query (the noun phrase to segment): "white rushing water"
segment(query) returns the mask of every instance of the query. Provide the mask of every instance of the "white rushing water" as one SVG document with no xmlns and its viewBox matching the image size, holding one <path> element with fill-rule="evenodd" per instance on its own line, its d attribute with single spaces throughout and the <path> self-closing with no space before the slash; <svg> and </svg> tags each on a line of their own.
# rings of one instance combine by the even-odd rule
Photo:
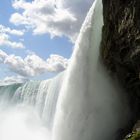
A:
<svg viewBox="0 0 140 140">
<path fill-rule="evenodd" d="M 54 118 L 57 101 L 58 95 L 59 97 L 59 92 L 61 85 L 63 82 L 63 77 L 64 73 L 59 74 L 59 75 L 52 79 L 43 81 L 31 81 L 24 84 L 15 84 L 7 86 L 1 86 L 0 89 L 0 140 L 50 140 L 51 138 L 51 131 L 53 123 L 53 118 Z"/>
<path fill-rule="evenodd" d="M 16 90 L 12 100 L 15 103 L 21 103 L 24 105 L 29 105 L 35 108 L 39 114 L 42 119 L 45 124 L 46 122 L 46 126 L 50 128 L 51 126 L 52 128 L 53 117 L 54 119 L 55 110 L 57 102 L 57 100 L 59 92 L 61 85 L 63 82 L 63 77 L 64 73 L 60 73 L 59 75 L 52 79 L 46 80 L 40 82 L 38 81 L 34 81 L 28 82 L 21 86 Z"/>
<path fill-rule="evenodd" d="M 60 93 L 55 120 L 54 128 L 53 133 L 53 140 L 114 140 L 117 130 L 123 126 L 127 122 L 128 114 L 128 109 L 126 101 L 124 99 L 123 94 L 117 85 L 111 80 L 101 64 L 99 58 L 99 50 L 101 39 L 101 35 L 103 23 L 102 8 L 102 0 L 96 0 L 89 12 L 80 32 L 79 37 L 76 43 L 74 52 L 72 56 L 71 64 L 70 64 L 65 77 L 63 87 Z"/>
<path fill-rule="evenodd" d="M 115 140 L 118 130 L 123 127 L 129 118 L 129 111 L 124 93 L 114 81 L 109 76 L 100 61 L 99 52 L 103 22 L 102 7 L 102 0 L 95 0 L 95 1 L 88 14 L 82 27 L 77 42 L 76 40 L 75 49 L 70 62 L 68 69 L 64 72 L 55 77 L 55 78 L 39 82 L 40 81 L 31 81 L 24 84 L 16 84 L 8 86 L 0 86 L 0 140 L 70 140 Z"/>
</svg>

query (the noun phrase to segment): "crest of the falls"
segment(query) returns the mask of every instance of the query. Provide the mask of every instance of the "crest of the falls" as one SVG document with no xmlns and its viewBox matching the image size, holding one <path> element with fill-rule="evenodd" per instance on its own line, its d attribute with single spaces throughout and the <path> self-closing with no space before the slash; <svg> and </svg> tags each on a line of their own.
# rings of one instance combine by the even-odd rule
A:
<svg viewBox="0 0 140 140">
<path fill-rule="evenodd" d="M 22 85 L 20 84 L 13 84 L 15 85 L 4 86 L 0 86 L 0 106 L 4 106 L 3 107 L 10 102 L 8 101 L 11 100 L 11 99 L 14 95 L 16 90 Z"/>
<path fill-rule="evenodd" d="M 124 97 L 124 92 L 121 91 L 117 84 L 113 80 L 109 78 L 108 74 L 103 67 L 100 61 L 99 56 L 99 51 L 101 39 L 101 35 L 103 23 L 102 8 L 102 0 L 95 0 L 95 1 L 88 14 L 83 25 L 78 38 L 76 42 L 75 49 L 71 59 L 71 62 L 67 70 L 66 75 L 64 79 L 64 83 L 59 96 L 58 102 L 53 129 L 53 140 L 115 140 L 115 136 L 118 130 L 125 125 L 129 116 L 127 103 Z"/>
</svg>

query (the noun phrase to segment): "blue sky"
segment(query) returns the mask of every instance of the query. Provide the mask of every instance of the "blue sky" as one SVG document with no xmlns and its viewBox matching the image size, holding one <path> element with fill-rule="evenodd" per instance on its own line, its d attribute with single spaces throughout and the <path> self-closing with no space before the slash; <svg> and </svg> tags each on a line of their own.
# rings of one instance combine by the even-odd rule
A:
<svg viewBox="0 0 140 140">
<path fill-rule="evenodd" d="M 74 47 L 74 43 L 77 37 L 82 24 L 87 12 L 92 4 L 94 0 L 87 0 L 86 2 L 82 0 L 71 0 L 71 2 L 67 0 L 31 0 L 2 0 L 0 6 L 0 67 L 0 83 L 9 82 L 19 82 L 32 79 L 39 80 L 46 79 L 54 76 L 58 73 L 65 70 L 67 68 L 69 61 L 71 55 Z"/>
</svg>

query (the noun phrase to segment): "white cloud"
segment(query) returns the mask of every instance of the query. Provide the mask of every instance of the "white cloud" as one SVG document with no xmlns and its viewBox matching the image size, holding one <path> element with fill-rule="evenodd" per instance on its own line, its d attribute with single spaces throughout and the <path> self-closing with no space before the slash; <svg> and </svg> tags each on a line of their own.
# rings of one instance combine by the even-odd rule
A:
<svg viewBox="0 0 140 140">
<path fill-rule="evenodd" d="M 18 36 L 23 36 L 25 31 L 23 30 L 19 30 L 11 29 L 8 27 L 6 27 L 0 24 L 0 33 L 3 34 L 1 33 L 6 33 Z"/>
<path fill-rule="evenodd" d="M 7 56 L 8 58 L 8 55 L 4 52 L 1 50 L 0 51 L 0 61 L 2 64 Z"/>
<path fill-rule="evenodd" d="M 68 59 L 65 58 L 61 56 L 57 55 L 50 55 L 50 58 L 47 59 L 47 63 L 48 71 L 53 72 L 60 72 L 66 69 L 68 65 Z"/>
<path fill-rule="evenodd" d="M 10 21 L 16 25 L 24 25 L 28 28 L 32 28 L 34 34 L 41 34 L 48 33 L 52 36 L 50 37 L 57 36 L 66 36 L 71 39 L 73 43 L 76 38 L 82 24 L 87 12 L 92 4 L 94 0 L 67 0 L 35 0 L 31 2 L 28 2 L 24 0 L 15 0 L 13 3 L 13 7 L 18 10 L 18 9 L 22 9 L 23 11 L 22 13 L 18 13 L 18 11 L 15 13 L 11 15 Z"/>
<path fill-rule="evenodd" d="M 6 27 L 2 25 L 0 25 L 0 46 L 7 46 L 13 48 L 24 48 L 24 45 L 20 42 L 11 41 L 10 36 L 11 35 L 22 36 L 24 33 L 24 31 L 19 30 L 11 29 L 8 27 Z"/>
<path fill-rule="evenodd" d="M 23 83 L 27 81 L 27 80 L 29 80 L 24 77 L 17 75 L 19 76 L 12 76 L 3 78 L 5 79 L 0 80 L 0 86 L 4 85 L 8 85 L 16 83 Z"/>
<path fill-rule="evenodd" d="M 8 35 L 4 33 L 0 33 L 0 46 L 7 46 L 13 48 L 24 48 L 24 45 L 20 42 L 11 41 L 9 35 Z"/>
<path fill-rule="evenodd" d="M 42 74 L 46 72 L 60 72 L 66 69 L 68 64 L 68 60 L 65 58 L 61 56 L 57 55 L 51 55 L 46 61 L 41 58 L 35 54 L 32 53 L 32 54 L 27 55 L 24 59 L 19 56 L 12 55 L 8 55 L 4 52 L 1 49 L 0 51 L 0 59 L 3 64 L 7 65 L 10 70 L 20 75 L 27 77 L 34 76 Z"/>
<path fill-rule="evenodd" d="M 33 76 L 32 68 L 31 70 L 30 67 L 27 66 L 24 61 L 20 56 L 10 55 L 7 57 L 6 58 L 4 61 L 4 64 L 8 65 L 9 69 L 14 72 L 23 76 L 31 76 L 29 75 Z"/>
</svg>

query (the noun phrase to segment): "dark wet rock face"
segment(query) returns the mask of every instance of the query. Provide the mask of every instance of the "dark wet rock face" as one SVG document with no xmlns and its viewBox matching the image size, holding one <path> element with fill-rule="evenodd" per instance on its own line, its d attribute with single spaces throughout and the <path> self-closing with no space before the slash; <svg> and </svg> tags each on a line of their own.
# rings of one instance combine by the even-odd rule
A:
<svg viewBox="0 0 140 140">
<path fill-rule="evenodd" d="M 117 76 L 121 84 L 126 90 L 127 91 L 130 98 L 130 102 L 133 112 L 134 121 L 136 121 L 140 116 L 140 1 L 138 0 L 103 0 L 103 6 L 104 24 L 103 31 L 101 48 L 101 52 L 104 63 L 110 71 L 112 74 Z"/>
<path fill-rule="evenodd" d="M 138 120 L 140 119 L 140 0 L 102 0 L 103 2 L 103 8 L 104 24 L 102 37 L 101 50 L 101 55 L 103 59 L 105 65 L 111 73 L 113 76 L 117 77 L 120 82 L 120 83 L 126 90 L 127 91 L 132 111 L 132 119 L 126 128 L 121 131 L 119 136 L 118 140 L 122 139 L 123 136 L 131 132 L 132 132 L 133 127 L 137 121 Z M 138 134 L 134 134 L 135 137 Z"/>
</svg>

